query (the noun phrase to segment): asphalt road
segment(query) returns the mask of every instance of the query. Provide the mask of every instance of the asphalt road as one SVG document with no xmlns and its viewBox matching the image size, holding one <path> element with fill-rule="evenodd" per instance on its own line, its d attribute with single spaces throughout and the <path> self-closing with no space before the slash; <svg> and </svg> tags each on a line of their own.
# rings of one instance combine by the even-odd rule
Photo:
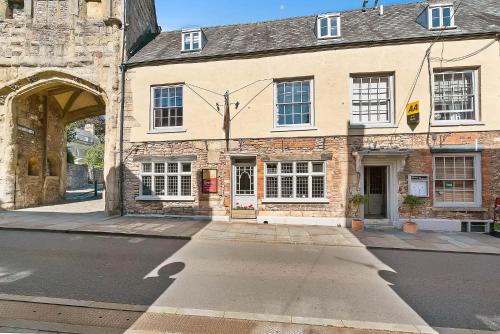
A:
<svg viewBox="0 0 500 334">
<path fill-rule="evenodd" d="M 389 250 L 370 250 L 348 247 L 330 247 L 245 243 L 126 238 L 67 234 L 0 231 L 0 293 L 136 304 L 244 312 L 295 315 L 310 317 L 421 324 L 441 327 L 500 330 L 500 256 L 476 255 Z"/>
</svg>

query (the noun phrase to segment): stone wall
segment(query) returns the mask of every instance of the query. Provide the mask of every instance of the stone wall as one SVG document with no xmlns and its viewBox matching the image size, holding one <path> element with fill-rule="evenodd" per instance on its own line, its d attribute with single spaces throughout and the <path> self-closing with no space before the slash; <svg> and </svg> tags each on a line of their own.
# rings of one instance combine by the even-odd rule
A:
<svg viewBox="0 0 500 334">
<path fill-rule="evenodd" d="M 112 214 L 119 210 L 118 165 L 118 134 L 120 103 L 120 75 L 122 32 L 122 0 L 83 1 L 79 0 L 56 1 L 36 0 L 24 0 L 24 6 L 18 5 L 20 1 L 0 0 L 0 149 L 9 153 L 0 157 L 0 207 L 14 208 L 13 200 L 29 196 L 24 184 L 32 183 L 49 191 L 60 193 L 64 191 L 64 182 L 60 182 L 59 192 L 53 181 L 45 186 L 43 180 L 24 179 L 25 154 L 31 149 L 36 150 L 41 168 L 41 173 L 46 173 L 47 157 L 52 154 L 60 160 L 61 167 L 65 163 L 64 120 L 54 122 L 50 112 L 44 138 L 42 132 L 37 132 L 29 140 L 24 133 L 17 138 L 17 126 L 22 125 L 25 120 L 15 109 L 21 90 L 33 87 L 33 92 L 40 90 L 36 82 L 46 82 L 44 94 L 51 90 L 76 86 L 98 92 L 103 102 L 101 113 L 107 116 L 105 168 L 105 177 L 108 185 L 106 210 Z M 141 39 L 141 34 L 157 31 L 153 0 L 133 0 L 134 7 L 141 10 L 131 11 L 128 19 L 129 27 L 133 32 L 134 43 Z M 95 110 L 82 112 L 80 118 L 97 115 Z M 39 203 L 41 199 L 25 199 L 28 205 Z M 66 169 L 62 168 L 60 179 L 66 178 Z M 56 196 L 43 196 L 48 201 Z M 16 178 L 22 186 L 15 187 Z M 15 174 L 14 169 L 20 169 L 21 174 Z M 13 10 L 7 14 L 7 7 Z"/>
<path fill-rule="evenodd" d="M 369 147 L 377 147 L 375 151 L 385 149 L 409 151 L 409 156 L 402 159 L 402 168 L 397 176 L 398 190 L 397 198 L 400 205 L 408 190 L 408 174 L 427 174 L 431 177 L 430 188 L 431 196 L 425 200 L 425 204 L 416 213 L 416 218 L 429 219 L 487 220 L 492 219 L 492 207 L 494 198 L 500 195 L 498 180 L 500 176 L 500 132 L 459 132 L 432 135 L 346 136 L 309 138 L 246 139 L 232 140 L 229 152 L 225 151 L 225 141 L 196 141 L 145 143 L 128 143 L 125 180 L 126 188 L 126 212 L 133 214 L 148 214 L 228 216 L 231 208 L 230 179 L 231 156 L 244 155 L 257 155 L 258 191 L 258 214 L 263 216 L 327 217 L 342 219 L 349 216 L 347 198 L 360 190 L 360 178 L 353 153 L 362 151 Z M 447 145 L 476 145 L 476 140 L 482 149 L 482 207 L 477 209 L 438 209 L 433 206 L 432 171 L 432 154 L 429 148 Z M 264 160 L 291 160 L 310 160 L 327 159 L 327 204 L 264 204 Z M 140 163 L 144 158 L 153 156 L 170 157 L 196 156 L 193 166 L 193 175 L 196 180 L 193 184 L 194 203 L 159 201 L 138 201 L 140 183 L 139 178 Z M 201 178 L 201 170 L 207 168 L 216 168 L 219 176 L 219 185 L 218 194 L 208 196 L 200 192 Z M 399 206 L 400 217 L 406 217 L 408 213 L 404 206 Z"/>
<path fill-rule="evenodd" d="M 67 181 L 67 185 L 68 189 L 78 189 L 90 186 L 89 185 L 89 173 L 87 165 L 82 165 L 68 164 Z"/>
</svg>

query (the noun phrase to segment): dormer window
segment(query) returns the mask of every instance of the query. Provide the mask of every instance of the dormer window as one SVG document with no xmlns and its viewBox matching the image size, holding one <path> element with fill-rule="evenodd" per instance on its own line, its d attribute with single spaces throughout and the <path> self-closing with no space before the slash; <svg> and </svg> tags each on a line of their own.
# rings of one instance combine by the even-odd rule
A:
<svg viewBox="0 0 500 334">
<path fill-rule="evenodd" d="M 205 41 L 203 32 L 199 29 L 191 29 L 189 30 L 183 30 L 182 33 L 182 51 L 197 51 L 203 49 L 204 45 L 204 41 Z"/>
<path fill-rule="evenodd" d="M 340 37 L 341 32 L 340 19 L 340 14 L 326 14 L 318 16 L 317 21 L 317 35 L 319 39 Z"/>
<path fill-rule="evenodd" d="M 450 28 L 454 27 L 454 10 L 453 5 L 440 5 L 436 6 L 430 6 L 428 9 L 428 23 L 429 29 L 443 29 Z"/>
</svg>

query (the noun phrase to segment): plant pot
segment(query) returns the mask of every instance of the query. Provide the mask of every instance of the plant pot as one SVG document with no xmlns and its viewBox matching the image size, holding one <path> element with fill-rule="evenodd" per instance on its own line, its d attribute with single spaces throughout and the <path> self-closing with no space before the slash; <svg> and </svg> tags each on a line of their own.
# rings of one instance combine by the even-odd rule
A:
<svg viewBox="0 0 500 334">
<path fill-rule="evenodd" d="M 361 219 L 352 219 L 352 223 L 351 228 L 353 231 L 360 231 L 364 230 L 364 221 Z"/>
<path fill-rule="evenodd" d="M 256 210 L 249 210 L 233 209 L 231 213 L 231 217 L 235 219 L 255 219 L 256 217 Z"/>
<path fill-rule="evenodd" d="M 406 222 L 403 226 L 403 230 L 405 233 L 412 234 L 416 234 L 418 229 L 417 226 L 417 224 L 413 222 Z"/>
</svg>

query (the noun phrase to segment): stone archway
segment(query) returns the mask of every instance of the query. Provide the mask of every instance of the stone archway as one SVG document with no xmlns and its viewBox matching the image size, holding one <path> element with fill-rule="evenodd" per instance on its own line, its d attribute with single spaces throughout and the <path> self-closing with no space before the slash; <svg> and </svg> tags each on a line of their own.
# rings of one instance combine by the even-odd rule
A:
<svg viewBox="0 0 500 334">
<path fill-rule="evenodd" d="M 0 87 L 0 113 L 3 117 L 4 133 L 2 145 L 4 154 L 0 161 L 0 206 L 5 209 L 16 209 L 53 203 L 63 196 L 66 189 L 67 158 L 66 153 L 66 125 L 79 120 L 109 113 L 107 93 L 97 85 L 66 73 L 51 71 L 46 71 L 24 79 L 19 80 L 4 87 Z M 106 164 L 114 165 L 114 162 L 107 161 Z"/>
</svg>

